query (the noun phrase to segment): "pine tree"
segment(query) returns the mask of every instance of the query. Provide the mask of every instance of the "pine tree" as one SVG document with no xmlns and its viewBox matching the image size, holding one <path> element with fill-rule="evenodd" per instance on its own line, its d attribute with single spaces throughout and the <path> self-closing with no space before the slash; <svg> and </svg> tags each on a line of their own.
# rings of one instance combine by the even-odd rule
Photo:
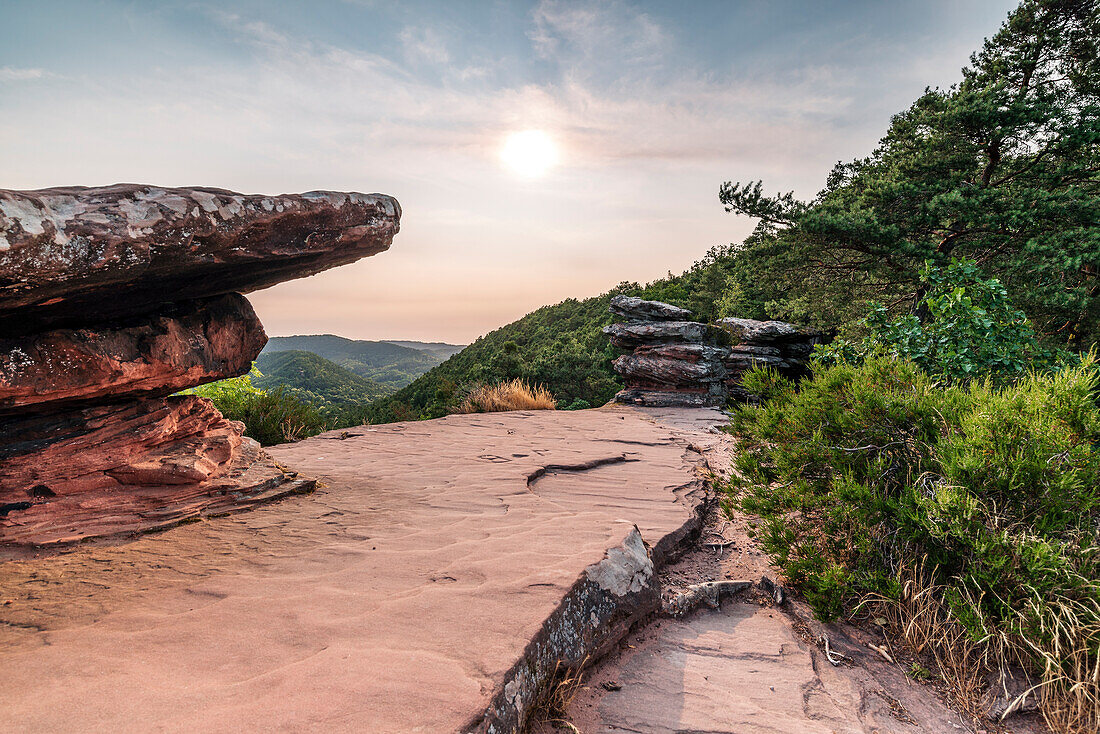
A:
<svg viewBox="0 0 1100 734">
<path fill-rule="evenodd" d="M 1040 330 L 1051 339 L 1084 348 L 1100 340 L 1100 4 L 1095 0 L 1025 0 L 963 70 L 961 81 L 946 90 L 928 89 L 909 109 L 895 116 L 876 150 L 866 159 L 837 164 L 815 201 L 802 203 L 790 195 L 764 196 L 760 182 L 722 184 L 719 198 L 728 210 L 761 219 L 760 229 L 740 252 L 734 278 L 768 304 L 771 315 L 834 325 L 852 320 L 872 298 L 900 311 L 918 311 L 924 297 L 919 274 L 926 261 L 941 267 L 957 256 L 975 260 L 986 275 L 998 277 Z"/>
</svg>

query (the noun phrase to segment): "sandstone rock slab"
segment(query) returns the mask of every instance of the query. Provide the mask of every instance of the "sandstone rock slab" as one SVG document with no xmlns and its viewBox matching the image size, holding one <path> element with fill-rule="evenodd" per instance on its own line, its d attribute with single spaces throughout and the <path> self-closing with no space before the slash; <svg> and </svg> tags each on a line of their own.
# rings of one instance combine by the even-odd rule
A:
<svg viewBox="0 0 1100 734">
<path fill-rule="evenodd" d="M 28 336 L 0 339 L 0 415 L 33 409 L 61 412 L 63 405 L 76 401 L 109 401 L 167 395 L 199 384 L 245 374 L 268 339 L 248 300 L 236 293 L 179 306 L 127 325 L 54 330 Z"/>
<path fill-rule="evenodd" d="M 777 321 L 763 321 L 748 319 L 729 317 L 720 319 L 716 322 L 717 326 L 729 333 L 735 342 L 741 344 L 780 344 L 788 342 L 812 340 L 822 336 L 811 330 L 803 329 L 789 323 Z"/>
<path fill-rule="evenodd" d="M 639 346 L 681 343 L 693 343 L 717 345 L 729 344 L 729 337 L 726 332 L 711 325 L 698 322 L 671 321 L 666 322 L 631 323 L 625 324 L 612 324 L 603 328 L 603 333 L 607 335 L 613 345 L 622 349 L 633 349 Z"/>
<path fill-rule="evenodd" d="M 779 609 L 750 602 L 724 602 L 719 611 L 701 611 L 683 620 L 662 621 L 632 635 L 621 654 L 599 666 L 570 705 L 569 720 L 584 734 L 705 732 L 711 734 L 908 734 L 915 732 L 958 734 L 976 731 L 969 720 L 945 706 L 930 688 L 904 681 L 904 676 L 890 666 L 873 663 L 867 668 L 834 667 Z M 538 729 L 536 734 L 550 734 L 552 727 Z"/>
<path fill-rule="evenodd" d="M 723 361 L 726 351 L 720 348 L 697 344 L 671 344 L 639 347 L 631 354 L 619 356 L 613 363 L 614 369 L 627 380 L 630 386 L 650 386 L 691 387 L 724 380 L 727 374 Z"/>
<path fill-rule="evenodd" d="M 674 321 L 678 322 L 691 321 L 692 311 L 661 302 L 645 300 L 637 297 L 617 295 L 611 298 L 609 307 L 612 314 L 631 322 L 662 321 Z"/>
<path fill-rule="evenodd" d="M 190 518 L 252 505 L 290 490 L 303 491 L 312 487 L 312 481 L 290 485 L 294 479 L 275 467 L 252 439 L 242 436 L 244 425 L 224 418 L 206 398 L 182 396 L 79 409 L 66 413 L 0 418 L 0 548 L 32 548 L 159 529 Z"/>
<path fill-rule="evenodd" d="M 73 326 L 154 311 L 160 304 L 232 292 L 247 292 L 351 262 L 387 249 L 399 228 L 400 208 L 396 200 L 386 195 L 321 191 L 277 196 L 245 195 L 215 188 L 164 188 L 144 185 L 126 184 L 97 188 L 71 187 L 26 191 L 0 190 L 0 338 L 36 332 L 55 324 Z"/>
<path fill-rule="evenodd" d="M 722 416 L 715 411 L 678 411 L 699 418 L 699 428 L 673 428 L 633 409 L 523 412 L 449 416 L 440 420 L 351 429 L 272 449 L 272 455 L 322 480 L 316 493 L 229 517 L 188 525 L 121 546 L 83 548 L 45 560 L 9 561 L 0 571 L 0 631 L 0 717 L 12 730 L 110 732 L 202 732 L 301 731 L 401 733 L 465 732 L 503 720 L 508 704 L 526 705 L 519 671 L 538 669 L 538 641 L 571 644 L 551 622 L 582 589 L 622 588 L 645 597 L 646 552 L 654 565 L 671 555 L 692 529 L 703 494 L 699 454 L 689 446 L 721 438 L 704 430 Z"/>
</svg>

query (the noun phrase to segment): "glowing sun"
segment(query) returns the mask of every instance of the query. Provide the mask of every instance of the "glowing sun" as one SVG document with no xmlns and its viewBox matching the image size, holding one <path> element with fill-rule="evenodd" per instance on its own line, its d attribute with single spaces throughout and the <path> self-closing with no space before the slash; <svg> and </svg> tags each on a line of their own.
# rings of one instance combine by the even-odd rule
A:
<svg viewBox="0 0 1100 734">
<path fill-rule="evenodd" d="M 543 175 L 558 162 L 558 149 L 553 139 L 543 130 L 526 130 L 510 134 L 506 139 L 500 153 L 502 162 L 515 173 L 525 177 L 537 177 Z"/>
</svg>

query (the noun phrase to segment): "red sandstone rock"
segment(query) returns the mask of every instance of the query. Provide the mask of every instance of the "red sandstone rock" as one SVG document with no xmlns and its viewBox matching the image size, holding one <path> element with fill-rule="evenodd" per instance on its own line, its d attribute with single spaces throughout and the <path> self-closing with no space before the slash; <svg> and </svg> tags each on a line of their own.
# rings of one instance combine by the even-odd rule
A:
<svg viewBox="0 0 1100 734">
<path fill-rule="evenodd" d="M 729 335 L 724 331 L 709 324 L 696 322 L 668 321 L 657 322 L 628 323 L 624 324 L 616 323 L 603 327 L 603 333 L 607 335 L 613 346 L 623 349 L 633 349 L 639 346 L 663 344 L 692 343 L 718 345 L 726 345 L 730 343 Z"/>
<path fill-rule="evenodd" d="M 615 370 L 633 386 L 656 386 L 695 387 L 705 383 L 723 381 L 727 375 L 721 359 L 725 352 L 722 348 L 694 344 L 672 344 L 657 346 L 640 347 L 631 354 L 618 357 L 613 364 Z"/>
<path fill-rule="evenodd" d="M 0 340 L 0 415 L 33 407 L 58 411 L 57 403 L 166 395 L 192 386 L 245 373 L 268 339 L 248 300 L 236 293 L 188 304 L 184 311 L 142 319 L 140 323 L 112 328 L 61 329 L 28 336 Z"/>
<path fill-rule="evenodd" d="M 99 188 L 68 187 L 29 191 L 0 191 L 0 337 L 32 333 L 54 324 L 79 325 L 155 311 L 160 304 L 236 291 L 248 292 L 291 279 L 303 277 L 386 250 L 399 229 L 400 207 L 394 198 L 378 194 L 323 192 L 276 196 L 244 195 L 213 188 L 172 189 L 125 184 Z"/>
<path fill-rule="evenodd" d="M 253 440 L 242 436 L 244 425 L 224 418 L 209 400 L 195 396 L 178 396 L 84 409 L 65 414 L 12 417 L 0 421 L 0 544 L 47 544 L 160 528 L 201 514 L 250 504 L 290 481 L 270 461 Z M 291 489 L 299 491 L 306 487 L 301 482 Z"/>
</svg>

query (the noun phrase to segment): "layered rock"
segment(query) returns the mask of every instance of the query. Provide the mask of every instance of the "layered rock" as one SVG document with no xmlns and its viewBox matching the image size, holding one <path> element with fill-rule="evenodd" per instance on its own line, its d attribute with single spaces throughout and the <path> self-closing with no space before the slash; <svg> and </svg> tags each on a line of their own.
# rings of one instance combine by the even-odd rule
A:
<svg viewBox="0 0 1100 734">
<path fill-rule="evenodd" d="M 692 312 L 668 304 L 619 295 L 611 299 L 610 310 L 615 315 L 628 320 L 627 324 L 613 324 L 603 329 L 615 346 L 633 351 L 617 358 L 612 366 L 626 381 L 626 388 L 615 396 L 617 402 L 648 406 L 711 406 L 724 404 L 726 400 L 725 386 L 727 371 L 723 362 L 729 338 L 725 332 L 705 323 L 689 321 Z"/>
<path fill-rule="evenodd" d="M 60 403 L 168 394 L 194 385 L 244 374 L 268 339 L 248 300 L 236 293 L 185 304 L 177 313 L 169 312 L 142 318 L 135 323 L 106 328 L 57 329 L 36 334 L 0 340 L 0 416 L 42 405 L 54 411 Z"/>
<path fill-rule="evenodd" d="M 627 387 L 616 395 L 617 402 L 650 406 L 722 406 L 732 397 L 743 400 L 751 397 L 740 387 L 743 373 L 757 365 L 766 365 L 794 378 L 804 374 L 814 344 L 820 341 L 820 335 L 784 322 L 729 318 L 710 324 L 688 320 L 690 311 L 664 303 L 617 295 L 611 299 L 610 312 L 626 321 L 603 328 L 613 345 L 629 352 L 613 361 L 613 368 L 624 378 Z"/>
<path fill-rule="evenodd" d="M 656 301 L 649 301 L 636 297 L 618 295 L 611 299 L 609 309 L 613 315 L 621 318 L 629 323 L 638 323 L 655 321 L 668 322 L 681 322 L 691 320 L 692 313 L 688 310 L 665 303 Z"/>
<path fill-rule="evenodd" d="M 233 292 L 248 292 L 345 264 L 387 249 L 399 227 L 400 207 L 390 196 L 320 191 L 280 196 L 245 195 L 214 188 L 173 189 L 125 184 L 99 188 L 68 187 L 29 191 L 0 191 L 0 337 L 34 332 L 53 324 L 82 324 L 152 312 L 166 302 Z"/>
<path fill-rule="evenodd" d="M 726 385 L 731 398 L 744 401 L 755 398 L 742 388 L 742 378 L 745 372 L 757 366 L 769 367 L 790 378 L 797 379 L 806 374 L 814 345 L 823 342 L 823 334 L 784 322 L 731 318 L 724 318 L 717 321 L 717 327 L 729 334 L 734 345 L 724 359 L 728 375 Z"/>
<path fill-rule="evenodd" d="M 121 184 L 98 189 L 64 188 L 28 192 L 0 191 L 0 545 L 43 545 L 159 528 L 201 515 L 231 511 L 314 485 L 277 466 L 243 431 L 244 425 L 225 419 L 208 400 L 193 396 L 170 397 L 181 389 L 245 373 L 268 339 L 249 303 L 240 293 L 310 274 L 386 250 L 399 228 L 400 207 L 388 196 L 329 192 L 276 196 L 247 196 L 217 189 L 171 189 Z"/>
</svg>

